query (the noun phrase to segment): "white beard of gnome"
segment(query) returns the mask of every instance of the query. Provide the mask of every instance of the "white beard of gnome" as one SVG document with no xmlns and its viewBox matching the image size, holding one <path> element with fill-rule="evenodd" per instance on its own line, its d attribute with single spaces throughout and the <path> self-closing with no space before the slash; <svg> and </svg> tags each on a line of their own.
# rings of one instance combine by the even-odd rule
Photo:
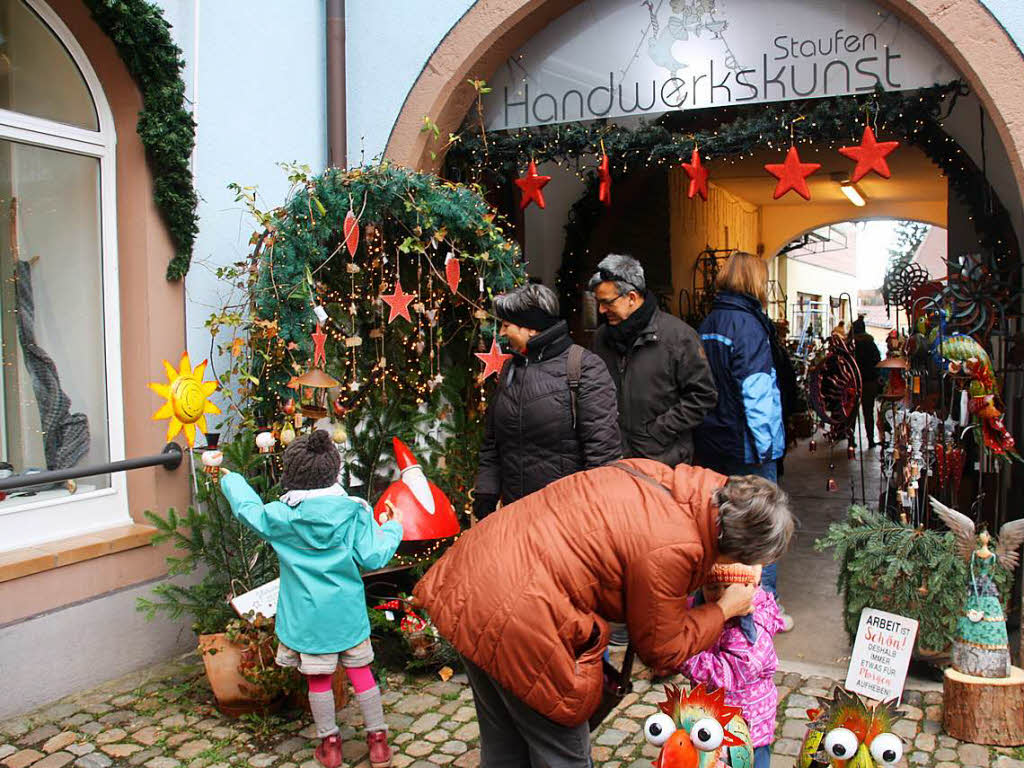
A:
<svg viewBox="0 0 1024 768">
<path fill-rule="evenodd" d="M 400 470 L 401 481 L 407 485 L 416 499 L 426 510 L 430 514 L 435 514 L 435 504 L 433 494 L 428 481 L 417 460 L 406 445 L 396 438 L 392 438 L 397 463 Z"/>
</svg>

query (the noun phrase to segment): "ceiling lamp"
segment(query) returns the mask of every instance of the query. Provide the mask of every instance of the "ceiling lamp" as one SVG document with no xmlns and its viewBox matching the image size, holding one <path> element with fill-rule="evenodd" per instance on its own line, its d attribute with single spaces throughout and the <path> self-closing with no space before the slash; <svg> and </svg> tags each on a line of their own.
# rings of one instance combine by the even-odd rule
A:
<svg viewBox="0 0 1024 768">
<path fill-rule="evenodd" d="M 848 180 L 840 183 L 840 188 L 842 192 L 851 203 L 858 207 L 864 207 L 866 204 L 866 199 L 863 193 L 857 185 Z"/>
</svg>

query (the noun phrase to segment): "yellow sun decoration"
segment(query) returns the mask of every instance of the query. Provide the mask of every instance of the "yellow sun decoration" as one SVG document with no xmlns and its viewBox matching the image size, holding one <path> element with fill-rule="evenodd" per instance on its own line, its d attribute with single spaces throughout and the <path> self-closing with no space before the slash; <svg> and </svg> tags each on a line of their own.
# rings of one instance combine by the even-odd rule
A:
<svg viewBox="0 0 1024 768">
<path fill-rule="evenodd" d="M 147 386 L 168 401 L 151 416 L 154 421 L 168 419 L 167 440 L 172 440 L 179 432 L 183 431 L 189 446 L 194 447 L 196 431 L 207 433 L 206 414 L 221 414 L 220 409 L 207 399 L 218 388 L 217 382 L 204 382 L 203 379 L 207 363 L 205 359 L 193 369 L 187 351 L 182 356 L 177 370 L 168 361 L 164 360 L 164 365 L 168 380 L 167 384 L 152 382 Z"/>
</svg>

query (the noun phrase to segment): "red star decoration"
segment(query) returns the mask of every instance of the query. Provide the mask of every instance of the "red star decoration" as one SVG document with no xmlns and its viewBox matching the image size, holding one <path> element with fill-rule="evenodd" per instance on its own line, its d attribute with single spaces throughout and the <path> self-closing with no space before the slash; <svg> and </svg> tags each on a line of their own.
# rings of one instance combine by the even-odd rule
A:
<svg viewBox="0 0 1024 768">
<path fill-rule="evenodd" d="M 522 190 L 521 209 L 525 209 L 531 201 L 535 201 L 541 209 L 545 208 L 545 201 L 541 190 L 550 180 L 551 176 L 542 176 L 538 174 L 535 162 L 531 160 L 528 167 L 526 175 L 522 178 L 516 179 L 515 182 Z"/>
<path fill-rule="evenodd" d="M 314 343 L 314 356 L 313 365 L 316 366 L 322 362 L 326 365 L 325 343 L 327 339 L 327 334 L 323 332 L 320 324 L 318 322 L 315 332 L 311 335 Z"/>
<path fill-rule="evenodd" d="M 409 304 L 416 298 L 415 294 L 404 293 L 399 278 L 396 282 L 395 291 L 391 294 L 383 294 L 381 298 L 390 307 L 390 313 L 388 321 L 389 324 L 395 320 L 399 316 L 404 317 L 408 322 L 412 322 L 409 311 Z"/>
<path fill-rule="evenodd" d="M 513 356 L 511 354 L 503 353 L 495 338 L 490 349 L 487 353 L 473 353 L 485 364 L 485 368 L 482 374 L 482 380 L 486 380 L 491 374 L 499 374 L 505 362 Z"/>
<path fill-rule="evenodd" d="M 609 167 L 609 159 L 607 154 L 602 154 L 602 158 L 598 166 L 599 190 L 599 201 L 609 208 L 611 205 L 611 193 L 612 179 Z"/>
<path fill-rule="evenodd" d="M 811 194 L 806 179 L 821 167 L 821 163 L 801 163 L 796 146 L 791 146 L 783 164 L 765 164 L 765 169 L 779 180 L 772 198 L 778 199 L 791 190 L 795 191 L 806 200 L 810 200 Z"/>
<path fill-rule="evenodd" d="M 686 172 L 690 179 L 688 193 L 688 197 L 692 199 L 698 193 L 705 202 L 708 196 L 708 187 L 709 171 L 706 167 L 702 165 L 698 150 L 695 146 L 692 153 L 691 163 L 683 163 L 682 166 Z"/>
<path fill-rule="evenodd" d="M 900 145 L 900 141 L 877 142 L 871 126 L 865 126 L 860 146 L 843 147 L 838 150 L 844 156 L 856 161 L 856 166 L 850 180 L 856 182 L 872 171 L 885 178 L 891 178 L 891 172 L 885 158 Z"/>
</svg>

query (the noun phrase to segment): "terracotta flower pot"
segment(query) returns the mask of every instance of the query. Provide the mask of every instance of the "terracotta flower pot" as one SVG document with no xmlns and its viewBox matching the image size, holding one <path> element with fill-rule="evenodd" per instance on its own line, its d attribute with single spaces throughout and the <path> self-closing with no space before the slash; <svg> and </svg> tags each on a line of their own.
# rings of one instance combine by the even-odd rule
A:
<svg viewBox="0 0 1024 768">
<path fill-rule="evenodd" d="M 206 674 L 215 697 L 218 709 L 227 716 L 235 718 L 251 712 L 265 712 L 279 706 L 280 701 L 268 696 L 243 678 L 239 671 L 239 665 L 242 660 L 241 649 L 229 641 L 225 633 L 200 635 L 198 649 L 203 660 Z"/>
</svg>

